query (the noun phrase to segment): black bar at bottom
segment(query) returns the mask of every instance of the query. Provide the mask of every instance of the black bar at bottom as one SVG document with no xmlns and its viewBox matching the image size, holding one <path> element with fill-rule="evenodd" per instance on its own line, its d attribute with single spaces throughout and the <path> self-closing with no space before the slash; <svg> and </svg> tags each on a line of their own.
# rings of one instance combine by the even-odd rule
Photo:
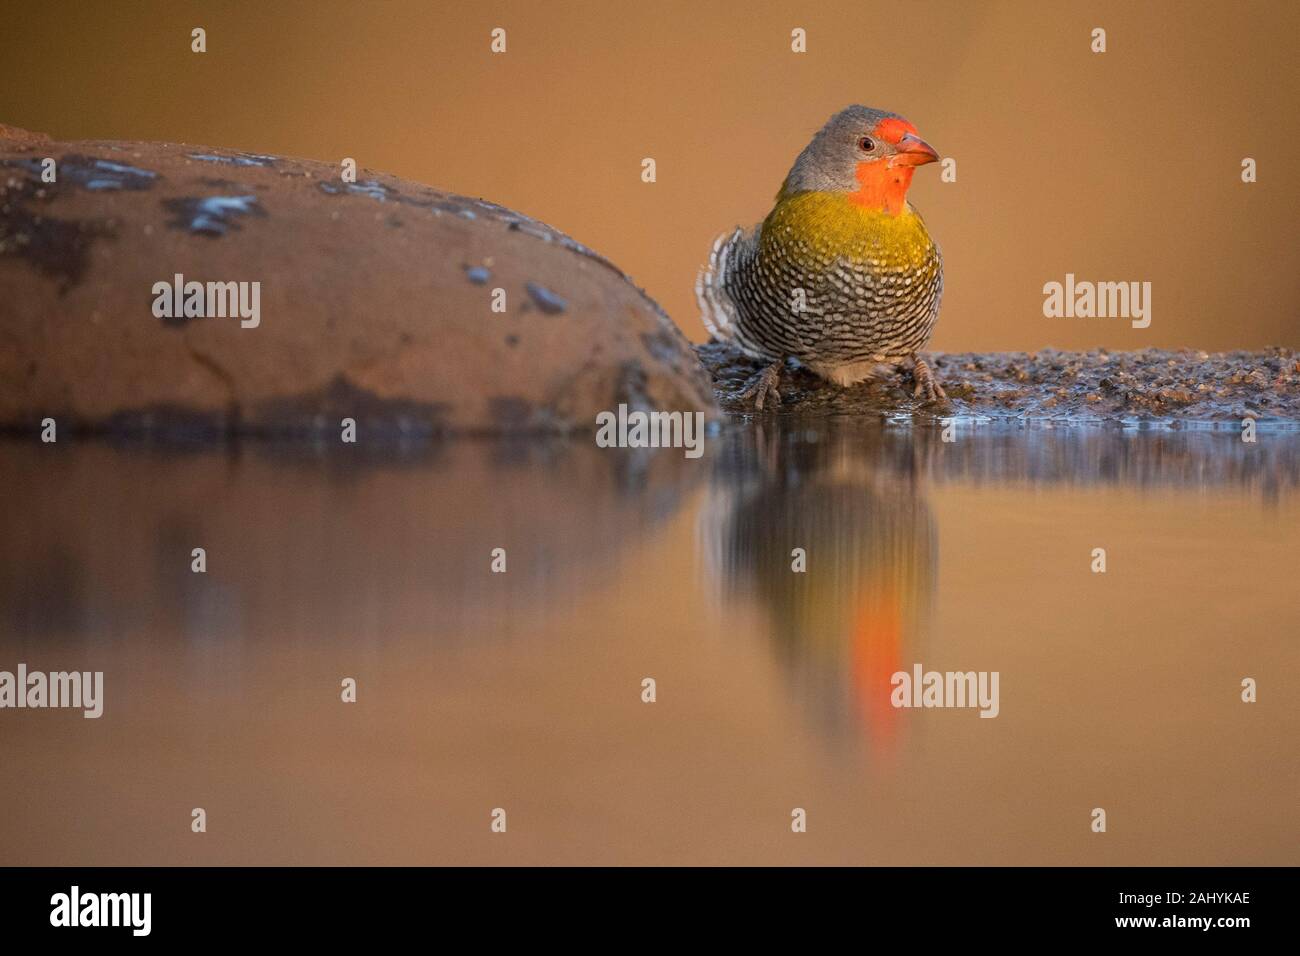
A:
<svg viewBox="0 0 1300 956">
<path fill-rule="evenodd" d="M 87 944 L 157 940 L 165 943 L 403 941 L 413 932 L 436 931 L 444 942 L 500 942 L 505 935 L 532 942 L 598 940 L 615 947 L 620 939 L 700 944 L 714 939 L 732 946 L 748 938 L 767 944 L 787 936 L 813 944 L 826 933 L 844 932 L 864 945 L 902 933 L 923 945 L 947 939 L 990 941 L 1082 936 L 1182 943 L 1198 937 L 1219 944 L 1287 932 L 1294 920 L 1295 870 L 1282 868 L 1002 868 L 726 869 L 154 868 L 0 868 L 0 922 L 6 942 L 29 938 Z"/>
</svg>

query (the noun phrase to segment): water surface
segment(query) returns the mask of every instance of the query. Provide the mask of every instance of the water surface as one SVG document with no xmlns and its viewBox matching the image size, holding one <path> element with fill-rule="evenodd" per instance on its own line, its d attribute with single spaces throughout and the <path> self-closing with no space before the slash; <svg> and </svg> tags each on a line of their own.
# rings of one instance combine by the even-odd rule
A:
<svg viewBox="0 0 1300 956">
<path fill-rule="evenodd" d="M 105 713 L 0 710 L 0 864 L 383 863 L 1295 864 L 1300 610 L 1300 436 L 1204 432 L 963 428 L 951 444 L 937 430 L 871 427 L 834 420 L 724 428 L 695 462 L 676 451 L 613 451 L 575 442 L 463 442 L 377 449 L 261 444 L 167 448 L 72 440 L 0 443 L 0 669 L 104 670 Z M 890 707 L 890 674 L 913 667 L 1000 672 L 999 715 Z M 1240 702 L 1242 678 L 1258 681 L 1259 703 Z M 191 808 L 207 810 L 208 833 L 191 833 Z M 191 573 L 191 548 L 206 548 L 208 572 Z M 1107 809 L 1108 832 L 1090 832 L 1092 808 Z M 507 833 L 490 833 L 490 812 L 506 808 Z M 793 808 L 807 810 L 808 833 L 790 832 Z M 357 703 L 339 700 L 344 677 L 358 681 Z M 507 573 L 491 572 L 493 548 L 506 549 Z M 1106 573 L 1092 572 L 1093 548 L 1106 549 Z M 641 702 L 644 678 L 656 680 L 657 702 Z M 806 553 L 806 572 L 791 571 L 793 549 Z"/>
</svg>

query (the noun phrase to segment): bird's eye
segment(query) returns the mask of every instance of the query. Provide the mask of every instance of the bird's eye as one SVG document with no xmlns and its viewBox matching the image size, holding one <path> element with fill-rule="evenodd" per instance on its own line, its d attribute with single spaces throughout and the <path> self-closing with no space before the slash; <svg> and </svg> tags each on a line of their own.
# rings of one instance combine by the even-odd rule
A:
<svg viewBox="0 0 1300 956">
<path fill-rule="evenodd" d="M 873 150 L 875 145 L 872 139 L 868 137 L 864 137 L 860 139 L 858 144 L 860 149 L 865 152 L 869 152 Z"/>
</svg>

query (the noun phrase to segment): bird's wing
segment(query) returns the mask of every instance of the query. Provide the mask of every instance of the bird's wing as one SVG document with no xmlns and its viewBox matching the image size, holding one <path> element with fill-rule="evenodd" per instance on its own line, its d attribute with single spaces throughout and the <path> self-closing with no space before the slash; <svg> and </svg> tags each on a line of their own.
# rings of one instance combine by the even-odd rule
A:
<svg viewBox="0 0 1300 956">
<path fill-rule="evenodd" d="M 736 304 L 728 288 L 752 258 L 753 252 L 757 247 L 760 227 L 755 227 L 748 235 L 738 226 L 732 232 L 719 235 L 713 243 L 707 264 L 701 268 L 698 274 L 695 289 L 703 323 L 714 338 L 729 341 L 734 340 L 738 316 Z"/>
</svg>

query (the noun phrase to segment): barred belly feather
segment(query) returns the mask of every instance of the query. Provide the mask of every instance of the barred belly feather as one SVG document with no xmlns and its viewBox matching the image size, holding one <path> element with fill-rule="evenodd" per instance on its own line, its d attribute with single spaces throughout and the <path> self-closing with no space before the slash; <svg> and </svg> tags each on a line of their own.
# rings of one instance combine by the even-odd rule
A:
<svg viewBox="0 0 1300 956">
<path fill-rule="evenodd" d="M 748 233 L 738 230 L 716 241 L 707 266 L 701 272 L 696 289 L 704 319 L 711 332 L 756 357 L 775 361 L 791 355 L 822 376 L 845 385 L 867 377 L 878 363 L 905 361 L 928 343 L 939 311 L 943 285 L 941 255 L 919 216 L 908 204 L 898 216 L 863 208 L 841 193 L 805 192 L 783 197 L 762 225 Z"/>
</svg>

